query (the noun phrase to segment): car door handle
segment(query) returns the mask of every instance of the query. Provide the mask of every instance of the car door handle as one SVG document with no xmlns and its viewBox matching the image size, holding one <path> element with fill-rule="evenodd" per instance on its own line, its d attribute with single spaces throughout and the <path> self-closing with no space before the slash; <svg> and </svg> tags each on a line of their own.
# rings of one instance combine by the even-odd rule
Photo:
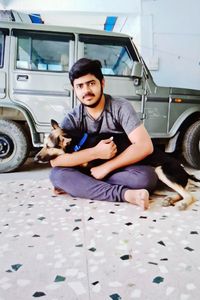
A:
<svg viewBox="0 0 200 300">
<path fill-rule="evenodd" d="M 20 81 L 27 81 L 28 79 L 28 75 L 17 75 L 17 80 Z"/>
</svg>

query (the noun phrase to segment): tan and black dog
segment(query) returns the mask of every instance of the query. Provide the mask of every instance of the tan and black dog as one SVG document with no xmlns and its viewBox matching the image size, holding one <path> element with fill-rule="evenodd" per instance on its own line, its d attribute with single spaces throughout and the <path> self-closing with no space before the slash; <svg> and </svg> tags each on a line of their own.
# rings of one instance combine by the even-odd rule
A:
<svg viewBox="0 0 200 300">
<path fill-rule="evenodd" d="M 196 200 L 191 193 L 187 189 L 188 184 L 190 180 L 196 183 L 200 181 L 193 175 L 188 174 L 185 170 L 183 166 L 174 158 L 159 149 L 155 147 L 154 152 L 146 158 L 139 163 L 142 164 L 149 165 L 154 167 L 160 181 L 164 184 L 171 189 L 177 193 L 173 196 L 167 197 L 163 200 L 162 205 L 165 206 L 173 205 L 177 202 L 176 206 L 180 210 L 184 210 L 191 204 Z M 58 156 L 67 152 L 72 152 L 74 146 L 72 138 L 67 135 L 59 126 L 55 120 L 51 120 L 52 130 L 45 142 L 44 146 L 41 150 L 35 157 L 35 161 L 40 162 L 48 162 Z M 114 136 L 113 138 L 118 150 L 119 148 L 121 153 L 130 143 L 127 139 L 123 141 L 122 137 L 118 138 Z M 86 148 L 94 146 L 102 139 L 108 138 L 108 136 L 96 135 L 98 136 L 94 142 L 89 138 L 82 148 Z M 88 168 L 95 166 L 89 164 Z"/>
</svg>

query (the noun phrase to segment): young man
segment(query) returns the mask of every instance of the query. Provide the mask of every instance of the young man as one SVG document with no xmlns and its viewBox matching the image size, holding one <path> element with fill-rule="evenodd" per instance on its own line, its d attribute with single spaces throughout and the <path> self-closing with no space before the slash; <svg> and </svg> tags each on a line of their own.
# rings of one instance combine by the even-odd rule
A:
<svg viewBox="0 0 200 300">
<path fill-rule="evenodd" d="M 102 140 L 95 146 L 85 149 L 81 149 L 76 152 L 64 154 L 51 161 L 52 169 L 50 176 L 51 181 L 56 189 L 61 190 L 75 197 L 87 198 L 96 200 L 119 201 L 123 201 L 138 205 L 144 209 L 147 209 L 149 205 L 149 193 L 155 188 L 157 181 L 157 177 L 153 169 L 149 166 L 138 165 L 137 163 L 153 152 L 153 146 L 150 137 L 132 106 L 127 100 L 123 99 L 114 98 L 103 93 L 105 83 L 101 70 L 101 63 L 97 60 L 93 60 L 82 58 L 75 63 L 72 67 L 69 74 L 70 80 L 80 104 L 70 113 L 65 117 L 62 123 L 62 128 L 72 136 L 82 135 L 87 132 L 89 138 L 94 135 L 99 136 L 106 133 L 112 136 L 126 137 L 129 142 L 126 149 L 120 152 L 114 140 L 109 138 Z M 102 159 L 102 163 L 95 167 L 91 168 L 90 174 L 86 174 L 83 168 L 78 166 L 92 161 L 96 159 Z"/>
</svg>

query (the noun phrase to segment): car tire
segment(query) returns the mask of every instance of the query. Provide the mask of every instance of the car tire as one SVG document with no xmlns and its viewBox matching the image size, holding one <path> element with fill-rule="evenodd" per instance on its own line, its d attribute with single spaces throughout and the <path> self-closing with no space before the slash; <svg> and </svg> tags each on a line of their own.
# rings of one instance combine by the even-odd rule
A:
<svg viewBox="0 0 200 300">
<path fill-rule="evenodd" d="M 29 152 L 29 144 L 27 134 L 23 128 L 23 127 L 19 125 L 19 124 L 13 121 L 7 120 L 0 120 L 0 173 L 4 173 L 13 171 L 20 167 L 25 161 L 27 159 Z"/>
<path fill-rule="evenodd" d="M 200 169 L 200 120 L 198 121 L 197 121 L 190 126 L 186 132 L 183 139 L 183 155 L 187 163 L 192 167 L 198 169 Z"/>
</svg>

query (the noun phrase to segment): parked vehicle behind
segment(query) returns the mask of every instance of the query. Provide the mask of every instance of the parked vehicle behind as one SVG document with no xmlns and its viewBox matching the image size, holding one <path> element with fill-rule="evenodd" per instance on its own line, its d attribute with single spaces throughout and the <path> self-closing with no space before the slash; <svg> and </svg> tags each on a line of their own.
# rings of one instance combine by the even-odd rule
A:
<svg viewBox="0 0 200 300">
<path fill-rule="evenodd" d="M 153 140 L 163 146 L 167 152 L 179 151 L 184 157 L 188 164 L 195 168 L 200 168 L 199 152 L 200 132 L 200 90 L 195 90 L 172 87 L 160 87 L 155 84 L 151 75 L 136 48 L 132 38 L 127 35 L 87 29 L 28 24 L 20 24 L 8 22 L 0 22 L 0 173 L 14 171 L 22 165 L 29 155 L 31 149 L 42 147 L 45 136 L 50 132 L 50 119 L 54 119 L 60 122 L 63 118 L 65 113 L 71 110 L 77 102 L 68 78 L 69 69 L 77 59 L 84 57 L 101 60 L 102 68 L 106 81 L 106 87 L 105 91 L 116 97 L 125 97 L 130 101 L 144 123 Z"/>
</svg>

